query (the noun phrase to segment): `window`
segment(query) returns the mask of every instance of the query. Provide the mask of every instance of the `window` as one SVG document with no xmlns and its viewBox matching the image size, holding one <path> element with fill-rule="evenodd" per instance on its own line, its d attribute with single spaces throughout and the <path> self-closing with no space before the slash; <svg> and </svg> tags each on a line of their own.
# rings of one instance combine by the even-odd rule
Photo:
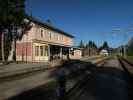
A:
<svg viewBox="0 0 133 100">
<path fill-rule="evenodd" d="M 43 30 L 41 28 L 41 39 L 43 36 Z"/>
<path fill-rule="evenodd" d="M 40 46 L 40 56 L 43 56 L 43 46 Z"/>
<path fill-rule="evenodd" d="M 47 38 L 50 39 L 50 32 L 47 32 Z"/>
<path fill-rule="evenodd" d="M 52 37 L 52 35 L 50 31 L 49 36 L 50 34 L 50 40 Z"/>
<path fill-rule="evenodd" d="M 44 37 L 45 35 L 45 40 L 48 36 L 47 34 L 47 30 L 45 30 L 44 35 L 45 33 Z"/>
<path fill-rule="evenodd" d="M 45 51 L 44 56 L 48 56 L 48 46 L 45 46 Z"/>
<path fill-rule="evenodd" d="M 39 56 L 39 46 L 35 46 L 35 56 Z"/>
</svg>

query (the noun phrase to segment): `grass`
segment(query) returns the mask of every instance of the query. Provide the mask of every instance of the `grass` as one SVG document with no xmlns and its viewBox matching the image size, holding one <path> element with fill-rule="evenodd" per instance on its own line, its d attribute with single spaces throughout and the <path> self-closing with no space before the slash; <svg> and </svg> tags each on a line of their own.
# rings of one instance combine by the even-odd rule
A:
<svg viewBox="0 0 133 100">
<path fill-rule="evenodd" d="M 101 58 L 103 56 L 98 56 L 100 55 L 96 56 L 86 56 L 80 59 L 84 61 L 85 60 L 86 61 L 90 61 Z"/>
<path fill-rule="evenodd" d="M 110 55 L 111 56 L 103 56 L 97 55 L 99 56 L 92 56 L 84 57 L 80 60 L 82 61 L 93 62 L 104 59 L 109 58 L 115 57 Z"/>
<path fill-rule="evenodd" d="M 133 62 L 133 56 L 128 56 L 126 57 L 129 61 Z"/>
</svg>

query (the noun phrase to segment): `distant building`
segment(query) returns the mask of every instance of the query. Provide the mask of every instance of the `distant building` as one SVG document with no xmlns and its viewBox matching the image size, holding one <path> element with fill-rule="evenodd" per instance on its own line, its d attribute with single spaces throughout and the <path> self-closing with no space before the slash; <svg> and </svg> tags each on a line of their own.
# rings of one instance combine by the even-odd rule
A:
<svg viewBox="0 0 133 100">
<path fill-rule="evenodd" d="M 107 56 L 109 55 L 109 53 L 106 49 L 102 49 L 100 52 L 100 55 Z"/>
<path fill-rule="evenodd" d="M 37 19 L 29 17 L 27 20 L 30 20 L 32 25 L 32 27 L 26 35 L 25 33 L 22 39 L 17 41 L 16 46 L 16 60 L 19 61 L 39 62 L 42 62 L 51 60 L 59 58 L 62 58 L 67 59 L 69 57 L 70 53 L 70 49 L 72 48 L 73 44 L 73 40 L 74 36 L 55 27 L 47 23 L 42 22 Z"/>
<path fill-rule="evenodd" d="M 83 49 L 82 48 L 74 47 L 70 49 L 72 50 L 71 51 L 70 58 L 73 59 L 78 59 L 82 58 L 82 51 Z"/>
<path fill-rule="evenodd" d="M 128 45 L 123 45 L 118 48 L 119 54 L 121 56 L 125 56 L 126 58 L 128 47 Z"/>
<path fill-rule="evenodd" d="M 83 55 L 86 56 L 93 56 L 98 54 L 98 49 L 93 47 L 89 47 L 91 48 L 84 48 L 83 51 Z"/>
</svg>

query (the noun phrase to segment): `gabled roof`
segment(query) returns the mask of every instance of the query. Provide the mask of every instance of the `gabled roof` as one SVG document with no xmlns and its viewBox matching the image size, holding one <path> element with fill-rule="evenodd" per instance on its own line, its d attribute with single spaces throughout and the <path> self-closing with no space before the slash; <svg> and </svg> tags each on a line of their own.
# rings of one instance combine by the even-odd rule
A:
<svg viewBox="0 0 133 100">
<path fill-rule="evenodd" d="M 61 34 L 68 36 L 72 38 L 74 38 L 74 36 L 68 33 L 63 31 L 63 30 L 57 28 L 47 23 L 40 20 L 36 18 L 27 16 L 27 19 L 42 26 L 53 30 L 60 33 Z"/>
</svg>

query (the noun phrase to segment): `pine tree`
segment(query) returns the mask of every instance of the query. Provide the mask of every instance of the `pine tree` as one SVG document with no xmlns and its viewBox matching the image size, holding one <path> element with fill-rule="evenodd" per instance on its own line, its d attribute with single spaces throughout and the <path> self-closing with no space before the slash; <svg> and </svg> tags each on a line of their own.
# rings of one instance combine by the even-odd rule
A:
<svg viewBox="0 0 133 100">
<path fill-rule="evenodd" d="M 80 48 L 84 48 L 85 47 L 83 41 L 81 39 L 79 46 Z"/>
<path fill-rule="evenodd" d="M 109 46 L 107 42 L 108 41 L 104 41 L 103 45 L 98 49 L 100 50 L 104 49 L 108 50 L 109 48 Z"/>
<path fill-rule="evenodd" d="M 97 46 L 93 40 L 92 45 L 93 43 L 93 48 L 97 49 Z"/>
</svg>

